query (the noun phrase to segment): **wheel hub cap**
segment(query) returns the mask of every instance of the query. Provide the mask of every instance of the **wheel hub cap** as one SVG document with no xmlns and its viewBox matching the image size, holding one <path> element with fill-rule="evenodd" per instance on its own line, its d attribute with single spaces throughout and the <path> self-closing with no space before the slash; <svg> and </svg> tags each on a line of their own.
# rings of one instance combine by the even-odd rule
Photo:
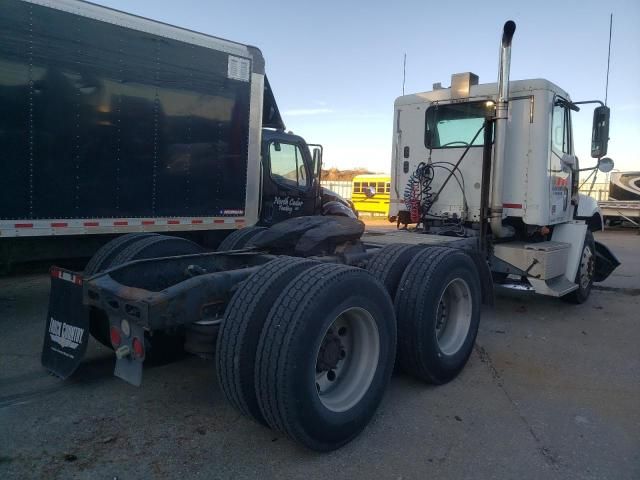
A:
<svg viewBox="0 0 640 480">
<path fill-rule="evenodd" d="M 593 260 L 593 255 L 590 246 L 585 246 L 582 254 L 580 266 L 580 284 L 583 289 L 587 289 L 593 275 L 595 268 L 595 263 Z"/>
<path fill-rule="evenodd" d="M 473 303 L 470 288 L 466 281 L 461 278 L 456 278 L 447 284 L 442 293 L 436 314 L 435 333 L 438 345 L 442 353 L 446 355 L 455 355 L 463 345 L 466 339 L 470 328 L 473 309 Z"/>
<path fill-rule="evenodd" d="M 330 330 L 325 337 L 320 348 L 316 370 L 318 372 L 327 371 L 336 368 L 346 353 L 339 337 Z"/>
<path fill-rule="evenodd" d="M 315 369 L 315 385 L 320 401 L 327 409 L 337 412 L 345 411 L 353 407 L 366 393 L 372 381 L 377 368 L 380 351 L 380 341 L 378 329 L 372 315 L 362 308 L 354 307 L 346 310 L 336 317 L 329 326 L 317 350 Z"/>
</svg>

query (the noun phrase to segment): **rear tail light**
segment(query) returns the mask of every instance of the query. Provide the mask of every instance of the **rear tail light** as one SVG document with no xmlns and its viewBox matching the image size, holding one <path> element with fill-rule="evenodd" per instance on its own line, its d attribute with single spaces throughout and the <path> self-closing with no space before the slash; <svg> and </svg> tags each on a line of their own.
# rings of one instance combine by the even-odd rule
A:
<svg viewBox="0 0 640 480">
<path fill-rule="evenodd" d="M 135 357 L 140 358 L 144 357 L 144 348 L 143 343 L 139 338 L 135 337 L 133 338 L 132 345 L 133 353 Z"/>
<path fill-rule="evenodd" d="M 120 332 L 117 327 L 113 326 L 110 329 L 110 339 L 113 346 L 115 348 L 119 347 L 122 341 L 121 335 Z"/>
<path fill-rule="evenodd" d="M 70 282 L 80 286 L 82 283 L 82 275 L 78 274 L 72 272 L 66 271 L 54 266 L 50 267 L 50 274 L 52 278 L 56 278 Z"/>
</svg>

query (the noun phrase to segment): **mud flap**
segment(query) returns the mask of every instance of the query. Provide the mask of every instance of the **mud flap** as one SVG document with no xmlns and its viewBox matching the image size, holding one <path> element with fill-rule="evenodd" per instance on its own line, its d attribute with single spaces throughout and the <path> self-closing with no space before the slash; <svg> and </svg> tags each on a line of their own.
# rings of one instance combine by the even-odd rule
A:
<svg viewBox="0 0 640 480">
<path fill-rule="evenodd" d="M 75 371 L 85 355 L 89 339 L 89 321 L 88 308 L 82 304 L 83 297 L 82 276 L 77 273 L 55 267 L 51 268 L 51 286 L 44 341 L 41 358 L 41 362 L 44 367 L 56 375 L 64 379 L 68 377 Z"/>
<path fill-rule="evenodd" d="M 616 256 L 603 244 L 596 241 L 595 244 L 596 256 L 595 267 L 594 282 L 603 282 L 620 264 L 620 263 Z"/>
</svg>

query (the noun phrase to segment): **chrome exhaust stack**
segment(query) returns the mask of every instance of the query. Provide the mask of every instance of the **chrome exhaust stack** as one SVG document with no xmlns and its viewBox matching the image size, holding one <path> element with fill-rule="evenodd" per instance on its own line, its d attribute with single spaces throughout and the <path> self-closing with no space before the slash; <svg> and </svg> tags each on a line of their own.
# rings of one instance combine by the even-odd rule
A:
<svg viewBox="0 0 640 480">
<path fill-rule="evenodd" d="M 504 24 L 500 51 L 500 62 L 498 76 L 498 95 L 496 105 L 494 149 L 494 154 L 491 183 L 492 189 L 490 206 L 491 214 L 490 224 L 493 235 L 497 237 L 504 237 L 512 235 L 513 229 L 502 226 L 503 200 L 503 176 L 505 161 L 505 148 L 508 113 L 509 83 L 512 38 L 516 29 L 516 23 L 510 20 Z"/>
</svg>

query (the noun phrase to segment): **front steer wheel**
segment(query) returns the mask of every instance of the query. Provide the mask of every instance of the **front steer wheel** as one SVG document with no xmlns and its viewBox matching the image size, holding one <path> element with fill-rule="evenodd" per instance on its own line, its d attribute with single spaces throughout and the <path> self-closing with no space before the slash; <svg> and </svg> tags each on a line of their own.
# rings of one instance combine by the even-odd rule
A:
<svg viewBox="0 0 640 480">
<path fill-rule="evenodd" d="M 594 280 L 596 252 L 595 247 L 595 241 L 591 231 L 587 230 L 576 275 L 575 282 L 579 288 L 562 297 L 562 300 L 570 303 L 579 304 L 586 302 L 590 294 Z"/>
<path fill-rule="evenodd" d="M 355 438 L 364 428 L 375 413 L 391 376 L 395 356 L 396 328 L 392 303 L 383 285 L 367 272 L 357 268 L 327 264 L 321 264 L 307 269 L 294 278 L 274 302 L 261 333 L 256 355 L 255 377 L 259 408 L 269 426 L 284 433 L 311 449 L 319 451 L 329 451 L 340 447 Z"/>
</svg>

